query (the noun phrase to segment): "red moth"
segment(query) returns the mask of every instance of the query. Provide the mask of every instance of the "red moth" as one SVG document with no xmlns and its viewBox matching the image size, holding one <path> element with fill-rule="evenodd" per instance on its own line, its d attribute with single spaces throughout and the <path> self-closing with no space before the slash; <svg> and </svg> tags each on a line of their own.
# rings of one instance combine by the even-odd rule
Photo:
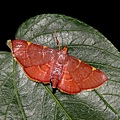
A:
<svg viewBox="0 0 120 120">
<path fill-rule="evenodd" d="M 72 56 L 68 55 L 68 51 L 67 47 L 64 47 L 61 49 L 58 41 L 56 36 L 56 40 L 59 47 L 59 50 L 54 49 L 49 47 L 36 44 L 32 43 L 33 42 L 28 42 L 24 40 L 18 40 L 8 41 L 10 47 L 13 55 L 16 61 L 20 64 L 27 75 L 31 80 L 38 82 L 49 83 L 51 82 L 52 83 L 52 87 L 53 89 L 56 88 L 60 89 L 61 91 L 70 94 L 75 94 L 80 92 L 83 90 L 91 90 L 97 87 L 98 87 L 108 80 L 107 76 L 100 70 L 97 69 Z"/>
</svg>

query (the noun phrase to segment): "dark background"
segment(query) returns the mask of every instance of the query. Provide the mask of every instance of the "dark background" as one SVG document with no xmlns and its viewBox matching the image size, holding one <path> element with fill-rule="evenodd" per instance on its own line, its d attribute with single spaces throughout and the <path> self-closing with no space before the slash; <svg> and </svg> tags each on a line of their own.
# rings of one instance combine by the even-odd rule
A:
<svg viewBox="0 0 120 120">
<path fill-rule="evenodd" d="M 109 1 L 108 3 L 100 1 L 101 2 L 98 1 L 91 3 L 91 1 L 87 1 L 81 2 L 81 0 L 77 1 L 64 0 L 54 1 L 49 0 L 47 1 L 44 0 L 44 1 L 39 0 L 39 2 L 35 0 L 33 1 L 28 1 L 30 2 L 23 0 L 25 1 L 15 1 L 13 2 L 9 1 L 5 1 L 1 3 L 0 4 L 0 51 L 9 51 L 9 49 L 6 45 L 6 41 L 9 39 L 13 39 L 15 38 L 15 34 L 19 26 L 25 21 L 30 18 L 39 14 L 51 13 L 59 14 L 63 14 L 67 16 L 70 16 L 84 22 L 85 23 L 93 27 L 99 31 L 100 32 L 113 43 L 116 48 L 120 50 L 120 37 L 119 39 L 120 33 L 118 32 L 120 32 L 119 28 L 120 28 L 119 22 L 120 18 L 120 10 L 119 3 L 117 3 L 113 1 Z"/>
</svg>

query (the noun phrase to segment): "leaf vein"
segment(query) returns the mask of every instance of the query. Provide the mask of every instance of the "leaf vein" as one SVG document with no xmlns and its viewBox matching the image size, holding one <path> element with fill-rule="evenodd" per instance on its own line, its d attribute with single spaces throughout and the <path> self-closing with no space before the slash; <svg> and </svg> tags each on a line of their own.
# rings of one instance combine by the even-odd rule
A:
<svg viewBox="0 0 120 120">
<path fill-rule="evenodd" d="M 97 93 L 97 90 L 94 89 L 94 91 L 105 104 L 111 111 L 117 115 L 118 114 L 116 110 L 106 101 L 102 95 L 102 93 L 101 95 L 98 91 Z M 119 116 L 118 115 L 118 117 L 119 117 Z"/>
<path fill-rule="evenodd" d="M 24 108 L 23 108 L 21 100 L 19 95 L 18 90 L 16 84 L 17 86 L 16 80 L 17 78 L 15 68 L 16 70 L 16 63 L 17 62 L 13 61 L 13 67 L 14 81 L 13 82 L 15 94 L 18 102 L 18 104 L 20 108 L 21 114 L 22 112 L 23 120 L 27 120 L 27 118 L 25 114 Z"/>
</svg>

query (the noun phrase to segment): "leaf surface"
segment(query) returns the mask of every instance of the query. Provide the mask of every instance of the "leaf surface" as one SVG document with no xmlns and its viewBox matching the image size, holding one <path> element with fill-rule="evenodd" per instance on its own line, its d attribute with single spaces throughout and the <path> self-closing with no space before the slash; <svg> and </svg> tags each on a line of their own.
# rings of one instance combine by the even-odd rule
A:
<svg viewBox="0 0 120 120">
<path fill-rule="evenodd" d="M 74 95 L 70 95 L 63 93 L 58 90 L 54 95 L 52 92 L 50 85 L 45 85 L 41 83 L 38 83 L 31 81 L 27 78 L 20 65 L 16 64 L 10 52 L 0 52 L 0 120 L 7 120 L 11 119 L 20 120 L 20 119 L 27 120 L 89 120 L 120 120 L 120 104 L 119 106 L 120 100 L 120 54 L 118 50 L 111 44 L 111 42 L 95 29 L 84 23 L 76 19 L 67 16 L 54 14 L 44 14 L 42 15 L 38 15 L 24 22 L 19 28 L 17 32 L 15 37 L 18 39 L 22 39 L 39 44 L 45 45 L 53 48 L 58 49 L 55 39 L 54 34 L 54 30 L 56 30 L 56 33 L 61 46 L 68 46 L 69 54 L 76 57 L 89 64 L 101 70 L 107 74 L 108 78 L 108 82 L 103 85 L 99 88 L 92 91 L 84 91 L 78 94 Z"/>
</svg>

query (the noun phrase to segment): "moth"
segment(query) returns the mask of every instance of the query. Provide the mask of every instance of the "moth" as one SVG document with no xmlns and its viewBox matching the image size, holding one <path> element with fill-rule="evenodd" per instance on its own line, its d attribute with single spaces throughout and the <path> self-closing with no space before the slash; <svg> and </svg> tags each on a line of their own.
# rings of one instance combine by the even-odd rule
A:
<svg viewBox="0 0 120 120">
<path fill-rule="evenodd" d="M 60 50 L 60 45 L 58 40 L 56 36 L 56 38 L 57 44 L 59 49 L 57 50 L 53 48 L 50 48 L 50 47 L 37 44 L 23 40 L 15 39 L 17 40 L 8 41 L 8 43 L 12 52 L 12 54 L 14 58 L 22 67 L 27 76 L 32 80 L 36 82 L 41 82 L 45 84 L 52 82 L 52 88 L 55 89 L 59 89 L 59 90 L 68 94 L 76 94 L 84 90 L 92 90 L 100 86 L 108 80 L 108 77 L 100 70 L 82 61 L 75 57 L 68 54 L 68 49 L 66 46 L 61 49 Z"/>
</svg>

